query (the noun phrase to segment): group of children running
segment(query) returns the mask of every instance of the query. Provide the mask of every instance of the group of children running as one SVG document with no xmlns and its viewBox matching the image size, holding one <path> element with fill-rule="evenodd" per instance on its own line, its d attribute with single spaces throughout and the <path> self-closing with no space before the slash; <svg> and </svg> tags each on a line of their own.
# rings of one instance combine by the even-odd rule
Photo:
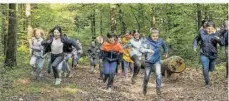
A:
<svg viewBox="0 0 229 101">
<path fill-rule="evenodd" d="M 161 70 L 161 55 L 160 48 L 163 47 L 163 53 L 166 58 L 168 57 L 168 49 L 164 40 L 159 37 L 160 31 L 155 28 L 150 28 L 150 36 L 142 36 L 138 30 L 128 31 L 121 37 L 116 35 L 112 32 L 108 32 L 106 38 L 101 36 L 97 37 L 97 41 L 92 41 L 91 46 L 87 50 L 86 54 L 90 62 L 90 73 L 94 73 L 95 68 L 98 63 L 100 74 L 99 79 L 103 80 L 104 83 L 107 82 L 107 90 L 111 91 L 113 85 L 114 79 L 118 69 L 119 65 L 121 65 L 123 74 L 126 80 L 128 79 L 128 70 L 130 69 L 133 74 L 131 80 L 132 84 L 135 84 L 138 77 L 139 72 L 142 67 L 144 67 L 143 94 L 146 95 L 147 93 L 147 87 L 150 76 L 151 71 L 154 71 L 156 75 L 156 94 L 159 95 L 161 94 L 161 83 L 162 79 Z M 32 56 L 31 57 L 30 64 L 32 67 L 32 74 L 34 74 L 36 79 L 39 80 L 41 75 L 41 71 L 44 63 L 44 58 L 47 54 L 48 60 L 48 67 L 47 72 L 50 73 L 52 68 L 55 80 L 55 85 L 59 85 L 61 82 L 61 77 L 64 73 L 65 76 L 71 77 L 71 69 L 69 65 L 69 58 L 73 57 L 72 58 L 73 62 L 71 67 L 75 68 L 83 51 L 82 50 L 82 46 L 78 39 L 73 40 L 69 39 L 66 35 L 62 33 L 61 27 L 55 26 L 49 33 L 48 38 L 44 40 L 43 33 L 41 29 L 34 29 L 34 35 L 30 44 Z M 228 44 L 228 21 L 225 21 L 223 28 L 219 31 L 215 31 L 215 25 L 211 20 L 203 22 L 203 27 L 199 31 L 198 35 L 194 38 L 193 47 L 195 52 L 198 44 L 200 40 L 200 58 L 202 65 L 203 73 L 206 87 L 209 88 L 211 85 L 209 78 L 209 71 L 214 71 L 217 55 L 217 44 L 224 45 L 227 50 Z M 228 61 L 227 63 L 227 71 L 228 69 Z"/>
</svg>

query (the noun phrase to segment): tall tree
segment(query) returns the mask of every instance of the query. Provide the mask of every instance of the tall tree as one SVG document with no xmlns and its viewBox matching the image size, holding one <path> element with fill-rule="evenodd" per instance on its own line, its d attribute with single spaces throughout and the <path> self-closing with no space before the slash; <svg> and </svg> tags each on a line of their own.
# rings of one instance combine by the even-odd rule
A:
<svg viewBox="0 0 229 101">
<path fill-rule="evenodd" d="M 120 22 L 121 26 L 120 24 L 121 30 L 121 34 L 125 34 L 126 30 L 126 23 L 124 21 L 124 13 L 121 8 L 121 4 L 117 4 L 119 11 L 118 9 L 119 14 L 119 18 Z"/>
<path fill-rule="evenodd" d="M 30 5 L 29 3 L 25 5 L 25 12 L 26 18 L 27 32 L 27 38 L 29 42 L 29 45 L 31 45 L 31 42 L 33 30 L 31 23 L 31 3 Z M 31 53 L 31 50 L 30 51 Z"/>
<path fill-rule="evenodd" d="M 96 37 L 96 32 L 95 28 L 96 30 L 95 25 L 95 9 L 92 10 L 91 21 L 91 29 L 92 35 L 92 39 L 93 41 Z"/>
<path fill-rule="evenodd" d="M 8 32 L 7 47 L 6 51 L 5 66 L 11 67 L 15 67 L 17 65 L 16 60 L 16 44 L 17 40 L 16 42 L 17 33 L 16 35 L 17 31 L 17 26 L 16 11 L 16 4 L 12 4 L 14 3 L 10 4 L 9 5 L 9 19 Z"/>
<path fill-rule="evenodd" d="M 198 27 L 197 29 L 198 31 L 201 26 L 202 17 L 201 10 L 200 6 L 202 6 L 200 4 L 196 4 L 197 8 L 197 19 L 198 23 L 197 21 Z"/>
<path fill-rule="evenodd" d="M 7 9 L 8 5 L 6 4 L 1 4 L 2 9 L 1 7 L 2 11 L 2 24 L 1 29 L 2 27 L 2 33 L 1 31 L 2 37 L 1 35 L 2 39 L 1 41 L 3 45 L 3 51 L 5 56 L 6 52 L 7 42 L 6 43 L 7 37 L 7 26 L 6 28 L 7 24 L 7 19 L 8 21 L 7 13 L 8 7 Z"/>
<path fill-rule="evenodd" d="M 114 4 L 110 4 L 110 18 L 111 28 L 111 32 L 116 32 L 116 21 L 115 10 L 116 6 Z"/>
</svg>

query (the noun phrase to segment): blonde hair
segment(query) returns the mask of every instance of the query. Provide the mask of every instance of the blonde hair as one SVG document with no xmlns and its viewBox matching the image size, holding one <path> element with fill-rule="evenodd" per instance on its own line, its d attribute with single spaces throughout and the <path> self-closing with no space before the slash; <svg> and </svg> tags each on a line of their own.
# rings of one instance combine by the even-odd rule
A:
<svg viewBox="0 0 229 101">
<path fill-rule="evenodd" d="M 33 37 L 35 37 L 36 32 L 39 31 L 41 35 L 42 38 L 44 38 L 44 30 L 43 30 L 40 28 L 34 28 L 33 33 Z"/>
</svg>

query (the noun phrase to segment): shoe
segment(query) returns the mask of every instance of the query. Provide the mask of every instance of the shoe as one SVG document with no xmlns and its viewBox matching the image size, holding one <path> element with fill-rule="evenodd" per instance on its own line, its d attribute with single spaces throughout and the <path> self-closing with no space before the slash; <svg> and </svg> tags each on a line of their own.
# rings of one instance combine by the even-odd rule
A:
<svg viewBox="0 0 229 101">
<path fill-rule="evenodd" d="M 50 74 L 51 72 L 50 68 L 49 70 L 48 68 L 47 73 Z"/>
<path fill-rule="evenodd" d="M 210 84 L 205 84 L 205 86 L 203 87 L 210 89 L 211 88 L 211 84 L 209 83 Z"/>
<path fill-rule="evenodd" d="M 72 71 L 69 71 L 67 72 L 65 77 L 69 77 L 71 72 Z"/>
<path fill-rule="evenodd" d="M 69 72 L 67 77 L 71 78 L 72 77 L 72 73 L 70 72 Z"/>
<path fill-rule="evenodd" d="M 143 93 L 145 97 L 147 93 L 147 87 L 145 86 L 143 86 Z"/>
<path fill-rule="evenodd" d="M 61 79 L 60 78 L 56 78 L 55 86 L 56 85 L 60 85 L 61 81 Z"/>
<path fill-rule="evenodd" d="M 136 81 L 132 76 L 131 82 L 132 80 L 132 84 L 135 84 L 136 82 Z"/>
<path fill-rule="evenodd" d="M 160 88 L 156 88 L 156 91 L 157 95 L 161 95 L 161 93 Z"/>
<path fill-rule="evenodd" d="M 107 91 L 110 92 L 113 90 L 110 88 L 108 88 Z"/>
</svg>

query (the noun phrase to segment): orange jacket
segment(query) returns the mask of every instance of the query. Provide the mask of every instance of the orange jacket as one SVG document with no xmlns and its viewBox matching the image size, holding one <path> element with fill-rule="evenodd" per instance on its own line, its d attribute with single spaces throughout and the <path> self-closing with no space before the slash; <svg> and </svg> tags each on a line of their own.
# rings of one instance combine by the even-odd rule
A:
<svg viewBox="0 0 229 101">
<path fill-rule="evenodd" d="M 113 51 L 121 53 L 123 53 L 122 50 L 123 52 L 122 45 L 121 47 L 120 43 L 116 42 L 113 44 L 110 43 L 106 41 L 102 44 L 101 49 L 103 51 L 104 51 L 108 52 Z"/>
</svg>

